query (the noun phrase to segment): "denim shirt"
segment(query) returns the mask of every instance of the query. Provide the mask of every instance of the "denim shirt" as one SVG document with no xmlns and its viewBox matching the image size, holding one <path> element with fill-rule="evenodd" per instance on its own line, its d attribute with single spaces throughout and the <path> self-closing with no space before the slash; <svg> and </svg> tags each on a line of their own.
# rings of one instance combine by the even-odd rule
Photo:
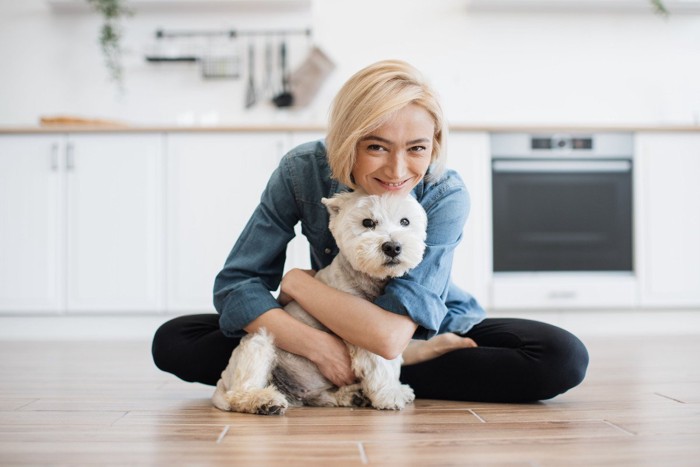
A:
<svg viewBox="0 0 700 467">
<path fill-rule="evenodd" d="M 214 305 L 220 316 L 220 326 L 225 336 L 234 337 L 245 335 L 243 328 L 266 311 L 281 307 L 271 293 L 278 288 L 282 278 L 288 242 L 295 236 L 294 227 L 300 220 L 303 233 L 310 243 L 311 268 L 318 270 L 328 265 L 339 251 L 328 227 L 329 216 L 321 199 L 349 189 L 331 177 L 324 141 L 320 140 L 299 146 L 285 155 L 271 177 L 257 207 L 234 246 L 214 284 Z M 464 183 L 456 172 L 450 170 L 437 182 L 421 181 L 411 192 L 427 212 L 428 219 L 427 246 L 421 263 L 404 276 L 390 280 L 383 293 L 373 302 L 383 309 L 410 317 L 418 326 L 414 338 L 426 339 L 443 332 L 464 333 L 484 318 L 484 311 L 474 298 L 450 282 L 454 250 L 460 241 L 470 207 L 470 199 Z"/>
</svg>

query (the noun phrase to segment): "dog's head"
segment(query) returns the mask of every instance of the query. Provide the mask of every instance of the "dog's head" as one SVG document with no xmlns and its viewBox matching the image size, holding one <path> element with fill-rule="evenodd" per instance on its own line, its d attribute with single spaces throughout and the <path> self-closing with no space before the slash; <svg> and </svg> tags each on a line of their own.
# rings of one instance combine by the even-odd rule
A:
<svg viewBox="0 0 700 467">
<path fill-rule="evenodd" d="M 329 227 L 342 253 L 354 269 L 379 279 L 401 276 L 417 265 L 422 259 L 425 247 L 427 216 L 421 205 L 411 196 L 382 195 L 367 195 L 358 191 L 338 194 L 329 199 L 323 197 L 322 201 L 329 211 L 330 217 Z"/>
</svg>

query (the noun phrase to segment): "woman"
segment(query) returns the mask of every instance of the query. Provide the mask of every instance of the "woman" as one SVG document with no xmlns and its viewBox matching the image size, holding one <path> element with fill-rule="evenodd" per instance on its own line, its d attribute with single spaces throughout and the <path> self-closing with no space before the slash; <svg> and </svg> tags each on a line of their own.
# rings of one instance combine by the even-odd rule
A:
<svg viewBox="0 0 700 467">
<path fill-rule="evenodd" d="M 339 386 L 354 382 L 348 351 L 341 338 L 389 359 L 404 354 L 401 380 L 413 387 L 417 397 L 469 401 L 519 402 L 549 399 L 581 383 L 589 360 L 585 347 L 574 335 L 548 324 L 518 319 L 487 319 L 475 299 L 452 284 L 450 278 L 454 250 L 460 240 L 469 209 L 469 195 L 458 173 L 445 170 L 445 122 L 436 96 L 414 67 L 402 61 L 382 61 L 363 69 L 347 81 L 334 100 L 326 140 L 300 146 L 287 154 L 271 177 L 258 206 L 232 250 L 214 285 L 214 303 L 219 314 L 184 316 L 164 324 L 155 335 L 152 352 L 157 366 L 186 380 L 215 385 L 240 337 L 265 326 L 274 336 L 277 347 L 310 359 L 330 381 Z M 416 197 L 428 214 L 427 248 L 421 264 L 405 276 L 390 281 L 384 293 L 373 303 L 328 287 L 313 277 L 313 272 L 294 269 L 282 277 L 287 244 L 294 237 L 294 226 L 299 220 L 309 242 L 313 270 L 328 266 L 338 250 L 327 227 L 328 217 L 320 199 L 356 187 L 373 194 Z M 280 307 L 291 298 L 333 331 L 335 335 L 316 330 L 292 318 Z M 280 285 L 279 302 L 269 293 Z"/>
</svg>

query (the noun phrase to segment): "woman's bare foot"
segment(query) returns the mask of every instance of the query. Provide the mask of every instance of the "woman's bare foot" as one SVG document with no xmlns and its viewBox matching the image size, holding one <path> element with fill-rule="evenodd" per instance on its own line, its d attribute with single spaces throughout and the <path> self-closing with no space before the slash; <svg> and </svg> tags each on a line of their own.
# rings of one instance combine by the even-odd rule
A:
<svg viewBox="0 0 700 467">
<path fill-rule="evenodd" d="M 403 365 L 410 365 L 419 363 L 433 359 L 455 350 L 466 348 L 473 348 L 478 346 L 473 339 L 459 336 L 456 334 L 448 332 L 449 333 L 440 334 L 426 341 L 416 340 L 411 341 L 403 353 Z"/>
</svg>

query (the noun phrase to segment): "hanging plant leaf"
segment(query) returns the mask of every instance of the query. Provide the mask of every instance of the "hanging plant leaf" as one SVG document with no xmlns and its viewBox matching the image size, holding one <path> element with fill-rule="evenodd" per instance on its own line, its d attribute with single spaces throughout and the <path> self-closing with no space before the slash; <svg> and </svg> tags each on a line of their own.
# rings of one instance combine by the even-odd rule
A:
<svg viewBox="0 0 700 467">
<path fill-rule="evenodd" d="M 663 16 L 668 16 L 669 12 L 665 6 L 662 0 L 651 0 L 651 2 L 653 6 L 656 13 L 659 14 Z"/>
<path fill-rule="evenodd" d="M 120 22 L 122 18 L 132 16 L 133 12 L 126 5 L 126 0 L 87 0 L 94 10 L 101 14 L 103 18 L 103 23 L 100 30 L 99 41 L 102 52 L 110 79 L 117 85 L 120 91 L 123 91 L 123 73 L 121 41 L 123 36 Z"/>
</svg>

